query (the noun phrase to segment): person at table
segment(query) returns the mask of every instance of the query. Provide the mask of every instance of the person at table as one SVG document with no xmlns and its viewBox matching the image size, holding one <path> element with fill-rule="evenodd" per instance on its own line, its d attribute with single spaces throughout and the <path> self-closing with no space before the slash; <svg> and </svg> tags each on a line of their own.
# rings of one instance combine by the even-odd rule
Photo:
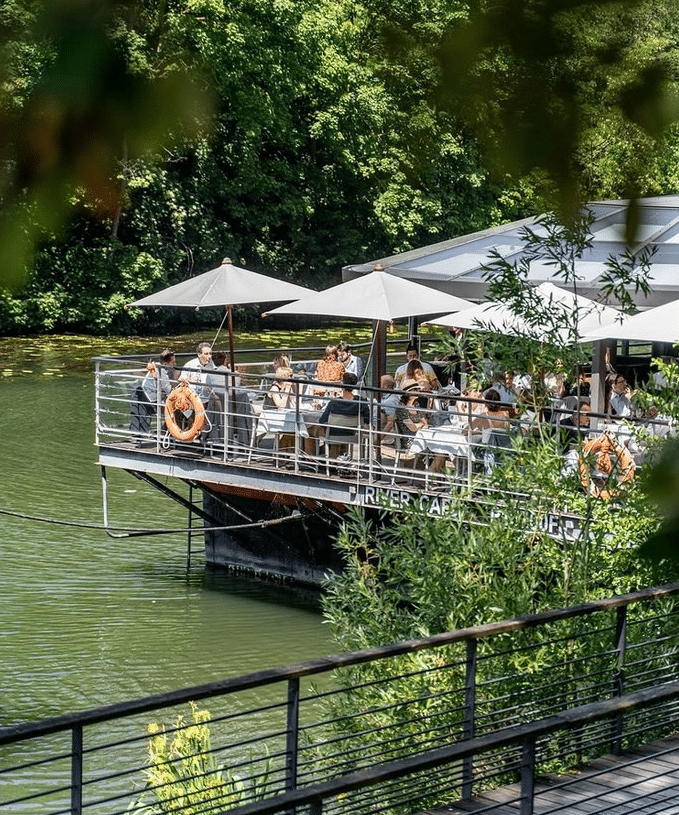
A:
<svg viewBox="0 0 679 815">
<path fill-rule="evenodd" d="M 506 431 L 509 427 L 509 415 L 505 406 L 502 402 L 500 395 L 494 388 L 491 388 L 484 393 L 485 402 L 480 411 L 478 411 L 467 425 L 463 428 L 463 432 L 468 433 L 480 432 L 482 435 L 482 442 L 486 441 L 488 436 L 493 429 Z"/>
<path fill-rule="evenodd" d="M 352 346 L 347 343 L 342 341 L 337 346 L 338 359 L 344 366 L 346 372 L 353 373 L 357 376 L 359 382 L 362 380 L 365 368 L 364 360 L 360 357 L 353 354 Z"/>
<path fill-rule="evenodd" d="M 336 345 L 328 345 L 325 349 L 324 355 L 322 359 L 318 361 L 316 368 L 316 378 L 319 382 L 330 383 L 336 382 L 341 384 L 345 370 L 345 366 L 338 358 L 338 350 Z M 312 394 L 317 397 L 326 395 L 326 388 L 321 386 L 312 388 Z"/>
<path fill-rule="evenodd" d="M 512 388 L 513 380 L 513 375 L 510 371 L 509 375 L 503 371 L 497 371 L 493 374 L 490 386 L 484 391 L 484 400 L 489 390 L 493 389 L 500 395 L 500 399 L 503 405 L 507 408 L 516 405 L 518 398 L 516 391 Z"/>
<path fill-rule="evenodd" d="M 358 384 L 358 377 L 354 374 L 345 372 L 342 378 L 342 391 L 340 397 L 330 399 L 327 403 L 316 424 L 308 426 L 309 437 L 304 440 L 305 453 L 315 454 L 315 439 L 325 435 L 325 428 L 331 415 L 336 415 L 350 417 L 360 416 L 362 421 L 366 425 L 370 425 L 370 411 L 367 403 L 361 399 L 355 399 L 355 389 Z M 346 431 L 346 436 L 354 435 L 354 429 L 349 427 Z M 336 435 L 342 435 L 342 428 L 337 428 Z M 336 451 L 331 451 L 332 456 Z"/>
<path fill-rule="evenodd" d="M 401 382 L 400 389 L 404 391 L 416 386 L 421 387 L 428 385 L 428 391 L 432 389 L 422 363 L 418 358 L 407 363 L 405 374 Z"/>
<path fill-rule="evenodd" d="M 644 428 L 647 434 L 653 436 L 660 438 L 664 438 L 670 435 L 674 435 L 674 430 L 671 418 L 667 416 L 660 414 L 658 407 L 655 405 L 649 405 L 646 415 L 646 420 L 644 424 Z"/>
<path fill-rule="evenodd" d="M 500 394 L 492 388 L 485 393 L 484 412 L 476 415 L 463 432 L 469 434 L 481 432 L 481 444 L 486 446 L 483 456 L 485 472 L 489 476 L 498 462 L 498 449 L 511 447 L 507 434 L 510 429 L 509 410 L 502 402 Z"/>
<path fill-rule="evenodd" d="M 406 362 L 397 368 L 394 375 L 396 390 L 404 390 L 403 382 L 406 379 L 408 363 L 416 360 L 420 362 L 425 375 L 433 390 L 440 390 L 440 384 L 432 367 L 426 362 L 421 361 L 417 346 L 413 343 L 409 343 L 406 349 Z"/>
<path fill-rule="evenodd" d="M 380 401 L 380 428 L 383 433 L 392 433 L 394 427 L 396 410 L 400 403 L 401 395 L 394 390 L 394 377 L 388 374 L 381 376 L 380 387 L 383 391 L 389 391 L 389 393 L 382 393 Z"/>
<path fill-rule="evenodd" d="M 147 364 L 146 376 L 134 382 L 130 405 L 130 428 L 133 433 L 133 438 L 137 445 L 141 445 L 150 432 L 153 415 L 158 415 L 161 405 L 172 389 L 172 381 L 174 374 L 175 353 L 166 348 L 160 353 L 159 362 L 151 361 Z"/>
<path fill-rule="evenodd" d="M 212 360 L 215 367 L 213 372 L 210 376 L 210 383 L 214 391 L 219 397 L 225 407 L 224 412 L 230 417 L 226 420 L 235 438 L 241 445 L 246 446 L 251 442 L 253 419 L 250 398 L 246 389 L 242 387 L 242 379 L 240 370 L 236 376 L 231 376 L 232 371 L 226 363 L 227 359 L 225 351 L 213 351 Z"/>
<path fill-rule="evenodd" d="M 629 397 L 629 386 L 624 376 L 620 374 L 616 374 L 611 383 L 611 391 L 609 399 L 609 407 L 611 416 L 617 419 L 621 419 L 632 415 L 633 411 L 631 401 Z"/>
<path fill-rule="evenodd" d="M 210 386 L 210 372 L 214 370 L 215 366 L 212 360 L 212 348 L 210 342 L 202 342 L 197 345 L 196 352 L 197 356 L 189 361 L 183 366 L 179 379 L 182 381 L 186 381 L 191 384 L 194 390 L 204 403 L 208 402 L 212 390 Z"/>
<path fill-rule="evenodd" d="M 212 356 L 212 360 L 214 367 L 213 372 L 209 377 L 209 383 L 213 390 L 223 399 L 225 394 L 227 385 L 240 386 L 240 377 L 236 377 L 233 382 L 229 375 L 231 370 L 226 363 L 226 353 L 222 351 L 213 351 Z"/>
<path fill-rule="evenodd" d="M 568 449 L 571 445 L 580 443 L 585 439 L 589 432 L 590 426 L 590 417 L 591 409 L 589 397 L 580 397 L 578 404 L 574 413 L 561 420 L 559 424 L 561 440 L 564 449 Z"/>
<path fill-rule="evenodd" d="M 407 389 L 403 391 L 399 405 L 396 409 L 395 414 L 395 427 L 397 432 L 400 436 L 405 438 L 408 447 L 412 438 L 418 430 L 428 427 L 428 421 L 427 412 L 422 409 L 422 396 L 418 385 L 414 384 Z"/>
<path fill-rule="evenodd" d="M 275 379 L 271 385 L 269 390 L 265 396 L 263 404 L 263 409 L 284 409 L 290 406 L 293 384 L 291 381 L 282 381 L 292 379 L 293 372 L 290 366 L 289 358 L 285 355 L 280 355 L 275 357 L 272 363 L 274 371 Z"/>
</svg>

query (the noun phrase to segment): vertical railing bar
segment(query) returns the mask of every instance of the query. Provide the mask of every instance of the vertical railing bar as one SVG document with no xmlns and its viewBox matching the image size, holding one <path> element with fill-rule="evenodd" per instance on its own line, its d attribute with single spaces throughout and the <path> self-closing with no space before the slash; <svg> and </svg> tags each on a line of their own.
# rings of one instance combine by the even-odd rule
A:
<svg viewBox="0 0 679 815">
<path fill-rule="evenodd" d="M 309 805 L 309 815 L 322 815 L 323 811 L 323 799 L 314 799 Z"/>
<path fill-rule="evenodd" d="M 71 815 L 82 815 L 82 786 L 83 774 L 82 770 L 83 754 L 83 732 L 82 725 L 75 724 L 72 729 L 71 783 Z"/>
<path fill-rule="evenodd" d="M 614 650 L 616 655 L 616 663 L 614 675 L 612 697 L 619 698 L 624 694 L 625 684 L 626 629 L 627 625 L 627 606 L 619 606 L 616 612 L 616 624 Z M 612 720 L 611 751 L 614 755 L 620 755 L 622 748 L 622 738 L 624 726 L 624 714 L 620 713 Z"/>
<path fill-rule="evenodd" d="M 534 795 L 536 742 L 535 737 L 525 739 L 522 746 L 521 764 L 520 815 L 533 815 L 534 807 Z"/>
<path fill-rule="evenodd" d="M 286 791 L 294 791 L 297 787 L 297 778 L 299 735 L 299 718 L 300 686 L 299 677 L 293 677 L 288 680 L 287 717 L 286 742 L 286 762 L 285 785 Z"/>
<path fill-rule="evenodd" d="M 472 739 L 475 734 L 475 708 L 476 686 L 476 673 L 478 642 L 474 637 L 466 641 L 466 658 L 465 689 L 463 735 L 465 740 Z M 463 758 L 462 789 L 462 799 L 470 799 L 473 792 L 473 756 Z"/>
<path fill-rule="evenodd" d="M 300 409 L 300 398 L 302 381 L 298 380 L 291 389 L 294 396 L 294 406 L 295 410 L 294 431 L 293 458 L 293 471 L 297 474 L 300 470 L 300 448 L 303 443 L 300 431 L 301 412 Z"/>
</svg>

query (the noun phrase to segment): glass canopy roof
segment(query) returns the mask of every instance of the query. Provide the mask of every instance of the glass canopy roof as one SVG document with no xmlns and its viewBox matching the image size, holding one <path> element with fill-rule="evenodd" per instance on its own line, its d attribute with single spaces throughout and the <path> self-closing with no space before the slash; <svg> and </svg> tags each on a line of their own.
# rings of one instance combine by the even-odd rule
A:
<svg viewBox="0 0 679 815">
<path fill-rule="evenodd" d="M 343 267 L 344 280 L 370 272 L 378 262 L 391 273 L 476 302 L 484 301 L 487 287 L 486 273 L 481 267 L 490 261 L 489 252 L 494 249 L 511 262 L 518 261 L 524 251 L 520 232 L 523 226 L 533 226 L 535 219 L 526 219 L 370 262 Z M 642 293 L 632 294 L 639 309 L 645 309 L 679 298 L 679 195 L 640 199 L 640 219 L 633 251 L 638 252 L 647 247 L 655 250 L 651 263 L 651 290 L 647 298 Z M 626 246 L 624 236 L 627 201 L 607 201 L 587 204 L 595 219 L 592 228 L 593 244 L 577 263 L 578 293 L 600 300 L 602 276 L 606 270 L 605 263 L 609 257 L 621 255 Z M 543 263 L 532 262 L 528 278 L 537 284 L 546 281 L 560 283 L 554 277 L 554 268 Z"/>
</svg>

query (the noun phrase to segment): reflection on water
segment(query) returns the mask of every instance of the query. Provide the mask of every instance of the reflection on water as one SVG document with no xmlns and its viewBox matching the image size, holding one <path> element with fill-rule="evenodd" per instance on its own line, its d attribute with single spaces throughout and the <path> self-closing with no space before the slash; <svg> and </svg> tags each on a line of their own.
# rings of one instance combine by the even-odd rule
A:
<svg viewBox="0 0 679 815">
<path fill-rule="evenodd" d="M 204 569 L 201 546 L 196 543 L 189 575 L 186 571 L 186 537 L 182 534 L 143 538 L 110 539 L 101 529 L 47 523 L 2 515 L 0 594 L 0 663 L 3 669 L 3 699 L 0 708 L 0 726 L 157 693 L 323 655 L 335 650 L 318 613 L 317 598 Z M 108 340 L 96 347 L 91 339 L 0 340 L 0 378 L 3 396 L 2 467 L 0 471 L 0 510 L 20 512 L 28 516 L 88 524 L 102 522 L 100 473 L 94 462 L 92 355 L 134 350 Z M 127 474 L 108 471 L 111 522 L 117 526 L 175 528 L 186 527 L 186 511 Z M 164 340 L 134 340 L 135 351 L 155 351 Z"/>
</svg>

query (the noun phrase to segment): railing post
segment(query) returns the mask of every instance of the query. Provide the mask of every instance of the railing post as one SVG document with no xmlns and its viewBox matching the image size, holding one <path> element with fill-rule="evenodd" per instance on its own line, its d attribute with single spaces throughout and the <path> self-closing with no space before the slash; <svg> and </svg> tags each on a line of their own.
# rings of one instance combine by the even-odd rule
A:
<svg viewBox="0 0 679 815">
<path fill-rule="evenodd" d="M 616 664 L 613 681 L 613 687 L 612 698 L 619 698 L 624 694 L 625 686 L 626 627 L 627 621 L 627 606 L 619 606 L 617 611 L 614 649 L 616 656 Z M 613 718 L 611 730 L 611 752 L 615 755 L 620 755 L 622 750 L 622 738 L 624 726 L 624 714 L 620 713 Z"/>
<path fill-rule="evenodd" d="M 72 730 L 71 771 L 71 815 L 82 815 L 82 784 L 83 736 L 82 725 L 74 725 Z"/>
<path fill-rule="evenodd" d="M 466 667 L 463 734 L 465 740 L 474 738 L 475 733 L 475 700 L 476 678 L 477 648 L 477 639 L 471 638 L 466 641 Z M 473 759 L 471 755 L 463 759 L 462 766 L 462 799 L 471 799 L 473 788 Z"/>
<path fill-rule="evenodd" d="M 285 787 L 286 791 L 294 791 L 297 787 L 298 738 L 299 732 L 299 677 L 293 677 L 288 680 L 287 719 Z"/>
<path fill-rule="evenodd" d="M 530 737 L 523 742 L 521 758 L 521 778 L 520 801 L 520 815 L 533 815 L 534 805 L 535 758 L 536 746 L 535 737 Z"/>
</svg>

